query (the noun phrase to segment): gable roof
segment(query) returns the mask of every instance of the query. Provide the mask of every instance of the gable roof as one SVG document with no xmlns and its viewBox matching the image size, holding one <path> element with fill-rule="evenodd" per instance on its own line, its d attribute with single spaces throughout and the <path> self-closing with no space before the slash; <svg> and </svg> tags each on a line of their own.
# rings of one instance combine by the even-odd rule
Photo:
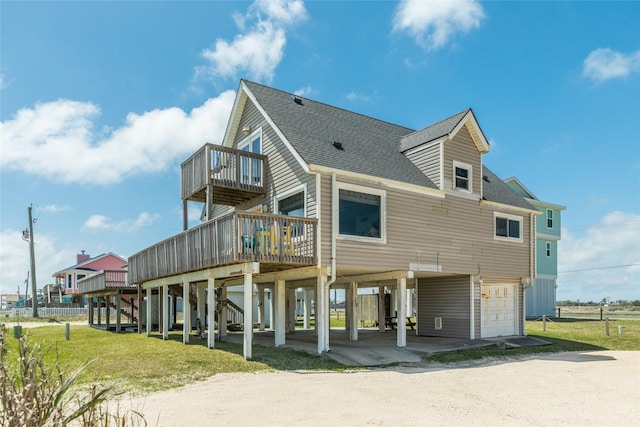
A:
<svg viewBox="0 0 640 427">
<path fill-rule="evenodd" d="M 80 270 L 95 271 L 94 269 L 88 266 L 94 262 L 108 256 L 112 256 L 117 258 L 123 261 L 123 266 L 127 264 L 127 259 L 117 255 L 112 252 L 104 253 L 94 257 L 86 259 L 86 260 L 66 268 L 59 271 L 52 275 L 55 276 L 66 271 L 80 269 Z"/>
<path fill-rule="evenodd" d="M 566 206 L 556 204 L 542 201 L 537 198 L 518 178 L 514 176 L 514 177 L 505 178 L 504 182 L 508 185 L 517 187 L 516 193 L 521 193 L 524 198 L 531 204 L 559 210 L 565 210 Z"/>
<path fill-rule="evenodd" d="M 239 125 L 239 116 L 248 97 L 255 101 L 275 130 L 295 152 L 295 156 L 305 163 L 303 167 L 314 165 L 386 179 L 433 189 L 439 188 L 406 157 L 403 151 L 443 136 L 453 137 L 463 126 L 467 126 L 480 152 L 488 152 L 488 144 L 470 108 L 419 131 L 366 116 L 246 80 L 242 80 L 225 137 L 225 143 L 231 143 Z M 484 182 L 484 196 L 486 200 L 532 210 L 536 210 L 487 168 L 483 166 L 483 173 L 490 180 Z M 335 147 L 334 142 L 341 143 L 341 150 Z"/>
</svg>

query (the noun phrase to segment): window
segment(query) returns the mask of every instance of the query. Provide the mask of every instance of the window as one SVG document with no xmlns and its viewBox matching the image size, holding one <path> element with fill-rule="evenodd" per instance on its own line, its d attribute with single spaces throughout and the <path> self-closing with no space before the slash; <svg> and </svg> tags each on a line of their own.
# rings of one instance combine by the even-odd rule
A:
<svg viewBox="0 0 640 427">
<path fill-rule="evenodd" d="M 550 242 L 546 242 L 546 255 L 547 257 L 551 257 L 551 244 Z"/>
<path fill-rule="evenodd" d="M 70 273 L 68 276 L 67 274 L 67 287 L 68 289 L 72 289 L 73 281 L 73 277 Z"/>
<path fill-rule="evenodd" d="M 551 209 L 546 209 L 546 216 L 547 228 L 553 228 L 553 210 Z"/>
<path fill-rule="evenodd" d="M 505 240 L 522 242 L 522 217 L 513 215 L 494 213 L 495 223 L 495 240 Z"/>
<path fill-rule="evenodd" d="M 472 192 L 472 169 L 471 165 L 455 161 L 453 163 L 454 185 L 454 189 L 467 192 Z"/>
<path fill-rule="evenodd" d="M 302 218 L 306 217 L 305 198 L 306 200 L 306 186 L 303 185 L 276 197 L 275 202 L 275 210 L 279 215 L 283 215 Z M 304 224 L 302 223 L 293 221 L 293 226 L 292 233 L 293 237 L 299 237 L 304 235 Z"/>
<path fill-rule="evenodd" d="M 339 235 L 348 238 L 356 240 L 372 240 L 383 241 L 386 239 L 385 232 L 385 192 L 352 185 L 341 184 L 339 190 Z"/>
</svg>

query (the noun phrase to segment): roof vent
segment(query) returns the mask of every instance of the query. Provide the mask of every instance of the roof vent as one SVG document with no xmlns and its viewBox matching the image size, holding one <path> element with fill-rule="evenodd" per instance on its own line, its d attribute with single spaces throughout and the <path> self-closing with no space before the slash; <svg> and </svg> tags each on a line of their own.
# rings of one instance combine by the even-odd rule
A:
<svg viewBox="0 0 640 427">
<path fill-rule="evenodd" d="M 491 182 L 490 181 L 487 175 L 483 175 L 483 180 L 487 182 Z"/>
<path fill-rule="evenodd" d="M 338 141 L 335 141 L 334 140 L 333 145 L 336 149 L 344 151 L 344 149 L 342 143 Z"/>
<path fill-rule="evenodd" d="M 302 106 L 303 105 L 304 105 L 301 98 L 300 98 L 296 96 L 292 96 L 293 101 L 297 104 Z"/>
</svg>

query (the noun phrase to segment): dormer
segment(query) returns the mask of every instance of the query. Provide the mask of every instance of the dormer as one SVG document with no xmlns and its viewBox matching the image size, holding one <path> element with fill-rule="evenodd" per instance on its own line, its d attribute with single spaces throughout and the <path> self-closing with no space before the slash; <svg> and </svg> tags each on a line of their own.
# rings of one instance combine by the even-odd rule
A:
<svg viewBox="0 0 640 427">
<path fill-rule="evenodd" d="M 472 110 L 468 109 L 432 125 L 403 137 L 400 144 L 401 150 L 440 190 L 452 195 L 476 199 L 482 199 L 482 154 L 489 152 L 489 145 L 478 123 Z"/>
</svg>

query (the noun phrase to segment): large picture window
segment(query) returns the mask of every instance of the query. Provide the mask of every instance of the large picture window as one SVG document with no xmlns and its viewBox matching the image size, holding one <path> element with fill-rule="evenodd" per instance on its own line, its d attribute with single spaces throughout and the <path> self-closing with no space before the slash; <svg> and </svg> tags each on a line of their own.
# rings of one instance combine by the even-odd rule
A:
<svg viewBox="0 0 640 427">
<path fill-rule="evenodd" d="M 339 188 L 339 232 L 340 236 L 366 240 L 372 239 L 379 240 L 385 240 L 385 195 L 384 191 L 378 191 L 364 187 L 348 186 L 344 185 Z"/>
<path fill-rule="evenodd" d="M 522 242 L 522 217 L 513 215 L 494 213 L 495 223 L 495 239 L 500 240 L 505 240 Z"/>
</svg>

